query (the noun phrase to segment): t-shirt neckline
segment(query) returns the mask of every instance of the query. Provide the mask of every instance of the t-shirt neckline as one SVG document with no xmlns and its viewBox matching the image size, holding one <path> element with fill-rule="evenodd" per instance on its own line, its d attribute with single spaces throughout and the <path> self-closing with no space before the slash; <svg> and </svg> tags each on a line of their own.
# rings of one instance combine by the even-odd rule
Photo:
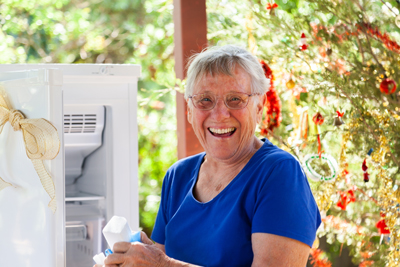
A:
<svg viewBox="0 0 400 267">
<path fill-rule="evenodd" d="M 264 143 L 254 154 L 246 164 L 243 168 L 226 187 L 213 198 L 210 200 L 206 202 L 201 202 L 195 198 L 193 193 L 194 187 L 198 179 L 198 178 L 200 167 L 206 155 L 206 152 L 202 152 L 196 165 L 193 178 L 193 182 L 190 189 L 190 195 L 194 202 L 200 205 L 210 205 L 223 195 L 232 185 L 235 181 L 239 180 L 240 176 L 242 176 L 242 174 L 255 159 L 257 159 L 257 154 L 261 153 L 260 151 L 266 147 L 267 146 L 272 145 L 272 144 L 268 139 L 264 138 L 261 139 Z"/>
</svg>

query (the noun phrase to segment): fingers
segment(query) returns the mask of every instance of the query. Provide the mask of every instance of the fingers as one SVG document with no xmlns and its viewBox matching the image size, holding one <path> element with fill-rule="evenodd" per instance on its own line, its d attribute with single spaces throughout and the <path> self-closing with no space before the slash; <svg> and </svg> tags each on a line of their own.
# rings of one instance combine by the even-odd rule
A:
<svg viewBox="0 0 400 267">
<path fill-rule="evenodd" d="M 148 237 L 146 233 L 142 231 L 141 234 L 141 239 L 142 243 L 149 245 L 154 245 L 153 241 L 149 238 Z"/>
<path fill-rule="evenodd" d="M 115 243 L 114 248 L 114 253 L 107 256 L 105 260 L 105 267 L 128 266 L 166 266 L 167 261 L 167 257 L 164 252 L 160 249 L 144 234 L 140 237 L 142 238 L 142 242 L 135 242 L 131 243 L 125 242 L 121 242 Z"/>
<path fill-rule="evenodd" d="M 105 263 L 105 267 L 117 267 L 121 264 L 125 263 L 125 254 L 114 253 L 107 256 L 104 262 Z"/>
<path fill-rule="evenodd" d="M 128 242 L 118 242 L 114 244 L 113 249 L 113 254 L 108 255 L 105 261 L 105 267 L 112 267 L 116 266 L 137 260 L 140 258 L 141 261 L 145 260 L 149 262 L 148 257 L 152 258 L 155 255 L 150 255 L 152 250 L 150 248 L 154 247 L 157 250 L 152 240 L 148 238 L 144 232 L 141 232 L 141 243 L 137 242 L 130 243 Z M 150 251 L 146 250 L 150 249 Z"/>
<path fill-rule="evenodd" d="M 137 242 L 132 243 L 124 242 L 118 242 L 114 244 L 113 248 L 115 252 L 107 256 L 104 262 L 105 263 L 105 267 L 117 267 L 124 264 L 127 264 L 127 262 L 132 263 L 132 262 L 137 255 L 140 255 L 145 245 L 141 243 Z"/>
<path fill-rule="evenodd" d="M 130 247 L 131 243 L 127 242 L 118 242 L 114 244 L 113 248 L 113 252 L 116 253 L 124 253 L 128 251 Z"/>
</svg>

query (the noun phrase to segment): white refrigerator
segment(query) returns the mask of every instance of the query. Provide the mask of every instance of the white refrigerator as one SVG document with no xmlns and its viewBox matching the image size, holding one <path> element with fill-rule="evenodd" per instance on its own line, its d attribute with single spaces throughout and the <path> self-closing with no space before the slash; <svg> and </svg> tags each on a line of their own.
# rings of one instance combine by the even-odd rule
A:
<svg viewBox="0 0 400 267">
<path fill-rule="evenodd" d="M 15 64 L 0 66 L 0 130 L 0 222 L 0 266 L 25 267 L 81 267 L 94 265 L 92 257 L 105 249 L 107 245 L 101 233 L 102 228 L 113 215 L 125 217 L 133 230 L 138 230 L 139 225 L 138 196 L 138 139 L 137 116 L 137 83 L 142 69 L 137 65 L 90 64 Z M 38 119 L 45 119 L 51 126 L 47 127 L 56 131 L 51 144 L 44 141 L 42 130 L 31 126 L 37 124 Z M 38 158 L 40 151 L 35 154 L 36 145 L 40 143 L 44 149 L 56 149 L 59 141 L 58 154 L 53 160 Z M 37 169 L 38 164 L 43 165 L 50 178 Z M 54 196 L 52 210 L 48 205 Z"/>
</svg>

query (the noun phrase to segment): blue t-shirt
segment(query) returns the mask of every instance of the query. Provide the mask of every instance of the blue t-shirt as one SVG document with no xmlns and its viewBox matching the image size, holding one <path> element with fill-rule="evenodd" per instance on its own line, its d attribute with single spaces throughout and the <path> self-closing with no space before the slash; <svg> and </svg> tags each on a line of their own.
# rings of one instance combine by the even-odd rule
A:
<svg viewBox="0 0 400 267">
<path fill-rule="evenodd" d="M 205 266 L 251 266 L 253 259 L 251 237 L 252 233 L 267 233 L 292 238 L 312 246 L 318 228 L 321 222 L 319 211 L 311 191 L 306 177 L 298 161 L 290 154 L 278 148 L 267 140 L 263 140 L 264 144 L 253 156 L 241 171 L 217 196 L 207 203 L 201 203 L 194 198 L 193 191 L 205 153 L 183 159 L 174 164 L 167 172 L 163 183 L 160 206 L 151 238 L 156 242 L 165 245 L 166 254 L 171 257 L 189 263 Z"/>
</svg>

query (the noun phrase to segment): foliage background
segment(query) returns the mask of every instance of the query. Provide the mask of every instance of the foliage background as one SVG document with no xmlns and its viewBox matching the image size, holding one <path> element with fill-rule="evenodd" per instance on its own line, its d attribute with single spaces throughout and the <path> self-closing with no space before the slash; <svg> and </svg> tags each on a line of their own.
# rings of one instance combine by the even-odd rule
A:
<svg viewBox="0 0 400 267">
<path fill-rule="evenodd" d="M 2 0 L 0 4 L 0 63 L 122 63 L 141 64 L 143 76 L 139 82 L 138 115 L 139 135 L 140 225 L 146 233 L 151 233 L 159 203 L 162 179 L 167 168 L 177 160 L 175 97 L 173 88 L 175 83 L 173 52 L 173 39 L 172 0 L 11 0 Z M 384 1 L 376 0 L 367 1 L 339 0 L 328 1 L 310 0 L 275 0 L 280 8 L 271 13 L 265 9 L 270 0 L 207 0 L 208 38 L 210 45 L 237 44 L 250 48 L 259 57 L 269 62 L 277 77 L 275 85 L 283 104 L 282 108 L 283 120 L 272 141 L 284 148 L 283 141 L 290 145 L 295 139 L 294 128 L 297 114 L 293 107 L 308 107 L 311 114 L 319 110 L 331 124 L 335 110 L 339 107 L 347 111 L 345 119 L 349 120 L 352 107 L 342 96 L 315 83 L 324 79 L 334 83 L 344 77 L 339 75 L 334 79 L 324 72 L 323 61 L 317 61 L 320 57 L 319 47 L 331 46 L 337 59 L 344 59 L 356 65 L 350 80 L 344 80 L 356 88 L 364 84 L 355 70 L 364 71 L 363 64 L 378 65 L 372 58 L 361 58 L 358 52 L 361 46 L 355 40 L 339 44 L 334 36 L 320 33 L 324 40 L 329 39 L 329 43 L 323 43 L 315 37 L 310 22 L 332 27 L 342 20 L 351 25 L 362 17 L 375 18 L 371 21 L 380 26 L 381 31 L 388 31 L 395 40 L 400 41 L 400 29 L 395 26 L 393 14 L 384 7 Z M 361 196 L 359 203 L 352 203 L 346 212 L 333 207 L 328 213 L 365 226 L 375 247 L 374 266 L 384 266 L 385 242 L 381 247 L 373 224 L 379 217 L 379 208 Z M 360 238 L 343 231 L 324 229 L 320 236 L 324 235 L 330 246 L 322 244 L 330 261 L 336 266 L 346 266 L 338 256 L 344 251 L 351 251 L 355 265 L 362 262 L 357 247 L 362 242 Z M 353 172 L 355 177 L 361 177 L 360 162 L 369 148 L 377 146 L 368 136 L 360 134 L 361 138 L 349 145 L 349 170 Z M 342 132 L 326 124 L 322 129 L 324 133 L 323 146 L 338 159 Z M 385 67 L 390 66 L 390 74 L 397 78 L 399 58 L 392 57 L 379 43 L 373 43 L 373 51 L 385 62 Z M 376 89 L 374 95 L 378 102 L 359 102 L 371 109 L 384 110 L 389 104 L 389 109 L 397 110 L 398 103 L 387 104 Z M 293 104 L 293 91 L 287 90 L 285 83 L 290 77 L 290 72 L 297 84 L 312 89 L 309 93 L 297 92 L 299 98 Z M 301 32 L 306 32 L 310 47 L 305 53 L 299 53 L 297 46 Z M 365 78 L 371 77 L 367 89 L 375 88 L 380 74 L 372 70 Z M 304 151 L 296 150 L 298 154 L 314 151 L 316 146 L 314 137 L 309 140 Z M 370 183 L 365 189 L 370 196 L 376 191 L 376 183 Z M 388 5 L 398 12 L 396 0 L 389 0 Z M 321 96 L 327 97 L 328 104 L 320 105 Z M 396 157 L 399 151 L 398 142 L 393 144 Z M 317 183 L 311 183 L 313 190 L 317 190 L 321 185 Z M 391 173 L 397 175 L 398 169 L 393 164 Z M 339 200 L 336 195 L 331 201 Z"/>
</svg>

